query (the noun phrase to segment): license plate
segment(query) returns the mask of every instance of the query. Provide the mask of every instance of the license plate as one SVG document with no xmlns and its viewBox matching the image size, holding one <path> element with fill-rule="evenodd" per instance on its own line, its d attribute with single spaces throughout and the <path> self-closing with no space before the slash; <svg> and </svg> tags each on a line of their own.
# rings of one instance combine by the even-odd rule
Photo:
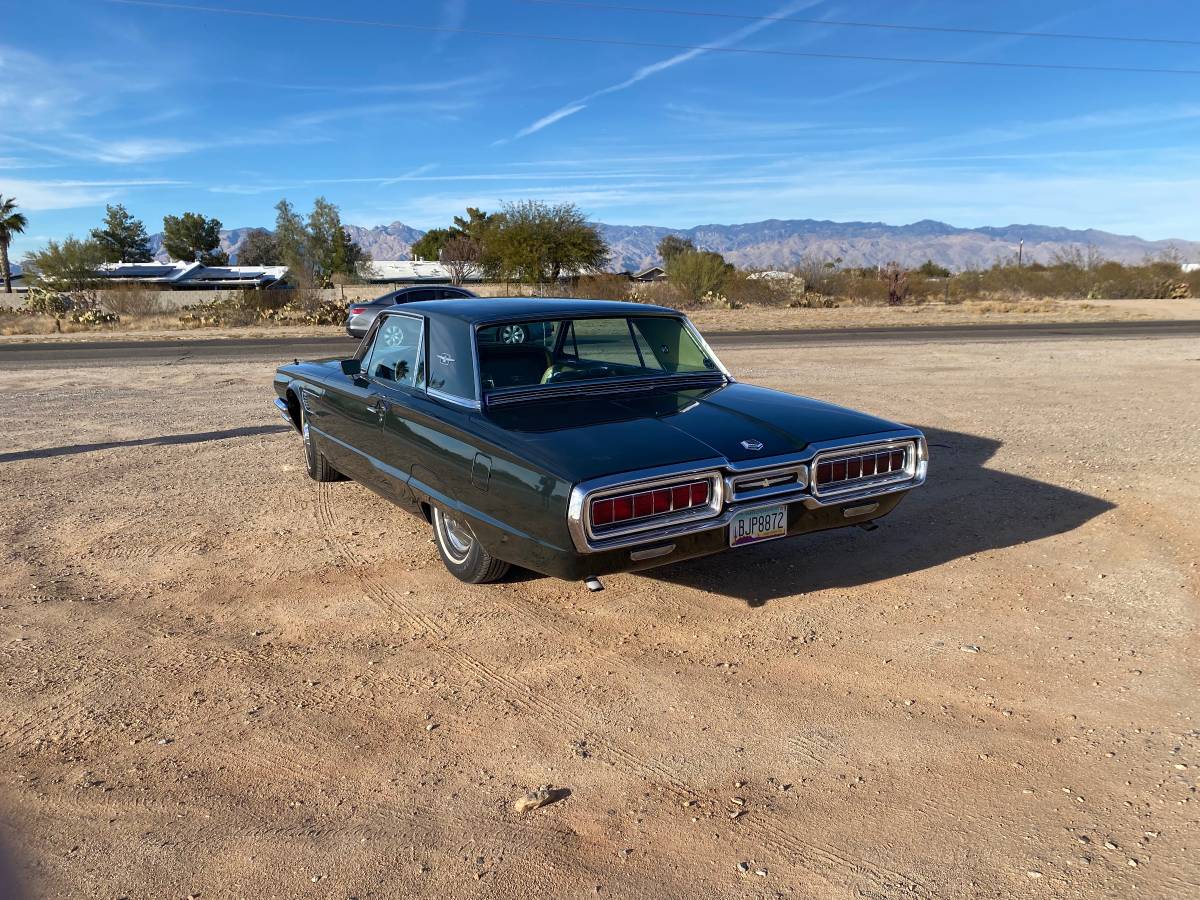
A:
<svg viewBox="0 0 1200 900">
<path fill-rule="evenodd" d="M 739 511 L 729 523 L 729 543 L 731 547 L 741 546 L 747 544 L 787 536 L 787 505 L 776 505 Z"/>
</svg>

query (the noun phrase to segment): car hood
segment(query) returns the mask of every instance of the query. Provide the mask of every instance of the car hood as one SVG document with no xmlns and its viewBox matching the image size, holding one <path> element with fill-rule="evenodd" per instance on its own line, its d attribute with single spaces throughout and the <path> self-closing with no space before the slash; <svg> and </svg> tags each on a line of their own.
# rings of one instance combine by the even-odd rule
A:
<svg viewBox="0 0 1200 900">
<path fill-rule="evenodd" d="M 515 451 L 539 457 L 555 472 L 576 481 L 634 470 L 721 457 L 732 462 L 760 459 L 804 450 L 809 444 L 895 430 L 904 427 L 896 423 L 835 405 L 759 387 L 735 383 L 712 389 L 692 389 L 621 396 L 572 397 L 559 401 L 534 401 L 488 409 L 487 417 L 506 434 Z M 742 446 L 742 441 L 757 441 L 764 446 L 755 452 Z"/>
</svg>

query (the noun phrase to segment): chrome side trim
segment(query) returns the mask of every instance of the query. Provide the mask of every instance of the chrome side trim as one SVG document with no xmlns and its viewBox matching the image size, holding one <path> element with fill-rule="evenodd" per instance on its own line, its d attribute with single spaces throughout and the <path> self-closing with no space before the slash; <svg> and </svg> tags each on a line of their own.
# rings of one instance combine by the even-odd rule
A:
<svg viewBox="0 0 1200 900">
<path fill-rule="evenodd" d="M 294 430 L 298 430 L 295 423 L 292 419 L 286 402 L 280 398 L 276 398 L 273 403 L 279 411 L 286 423 Z"/>
<path fill-rule="evenodd" d="M 475 410 L 480 410 L 481 406 L 480 402 L 476 400 L 471 400 L 454 395 L 432 388 L 426 388 L 427 395 L 457 406 Z"/>
</svg>

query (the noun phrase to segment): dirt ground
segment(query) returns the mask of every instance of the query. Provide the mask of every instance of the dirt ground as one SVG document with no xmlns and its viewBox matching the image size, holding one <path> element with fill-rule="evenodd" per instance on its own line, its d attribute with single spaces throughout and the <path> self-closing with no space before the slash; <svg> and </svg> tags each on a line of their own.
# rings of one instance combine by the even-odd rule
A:
<svg viewBox="0 0 1200 900">
<path fill-rule="evenodd" d="M 532 575 L 489 588 L 459 585 L 442 569 L 426 526 L 352 483 L 317 485 L 304 477 L 299 440 L 279 424 L 268 389 L 272 365 L 186 364 L 0 371 L 0 846 L 31 897 L 227 898 L 574 897 L 661 898 L 1190 898 L 1200 897 L 1199 546 L 1200 345 L 1177 339 L 760 347 L 721 354 L 742 379 L 838 401 L 925 427 L 932 446 L 930 480 L 873 533 L 848 530 L 766 544 L 644 574 L 608 577 L 603 593 Z M 571 792 L 558 803 L 520 815 L 512 801 L 542 783 Z"/>
<path fill-rule="evenodd" d="M 1121 300 L 1041 300 L 1011 301 L 968 301 L 958 304 L 928 303 L 895 307 L 850 305 L 833 308 L 796 308 L 751 307 L 735 309 L 704 308 L 689 310 L 689 315 L 704 332 L 922 326 L 926 327 L 947 324 L 1031 324 L 1152 320 L 1200 320 L 1200 299 L 1168 300 L 1139 299 Z M 246 337 L 301 337 L 344 333 L 340 326 L 266 325 L 235 327 L 182 328 L 172 317 L 156 316 L 101 329 L 67 324 L 65 333 L 53 333 L 53 319 L 11 318 L 0 322 L 0 343 L 19 342 L 120 340 L 211 339 Z"/>
</svg>

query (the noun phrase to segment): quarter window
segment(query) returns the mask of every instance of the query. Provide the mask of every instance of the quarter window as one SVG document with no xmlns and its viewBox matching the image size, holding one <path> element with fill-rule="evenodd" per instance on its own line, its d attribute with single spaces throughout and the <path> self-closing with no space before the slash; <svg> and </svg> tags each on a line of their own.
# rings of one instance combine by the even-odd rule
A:
<svg viewBox="0 0 1200 900">
<path fill-rule="evenodd" d="M 367 353 L 363 372 L 370 378 L 386 384 L 393 384 L 419 388 L 425 385 L 424 358 L 423 319 L 410 316 L 390 315 L 385 317 L 376 332 L 374 341 Z"/>
</svg>

